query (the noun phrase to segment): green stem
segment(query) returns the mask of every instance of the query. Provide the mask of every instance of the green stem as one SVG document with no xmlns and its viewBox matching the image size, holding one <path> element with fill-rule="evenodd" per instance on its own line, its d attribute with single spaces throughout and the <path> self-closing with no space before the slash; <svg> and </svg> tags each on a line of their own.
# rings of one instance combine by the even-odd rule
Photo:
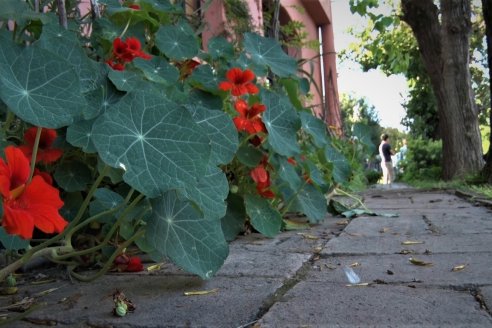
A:
<svg viewBox="0 0 492 328">
<path fill-rule="evenodd" d="M 145 231 L 144 229 L 141 229 L 130 238 L 123 243 L 116 249 L 108 260 L 105 264 L 102 269 L 95 274 L 91 276 L 86 276 L 76 273 L 72 270 L 70 270 L 70 275 L 80 281 L 89 282 L 96 279 L 106 273 L 111 267 L 116 257 L 122 253 L 124 249 L 128 247 L 129 245 L 142 236 Z"/>
<path fill-rule="evenodd" d="M 109 241 L 115 232 L 121 224 L 123 220 L 127 215 L 144 196 L 143 193 L 134 199 L 131 204 L 125 209 L 106 235 L 104 239 L 99 245 L 86 249 L 65 254 L 60 255 L 55 257 L 57 260 L 61 260 L 69 258 L 75 256 L 80 256 L 92 253 L 104 247 Z"/>
<path fill-rule="evenodd" d="M 35 140 L 33 147 L 31 161 L 31 165 L 29 178 L 26 184 L 26 185 L 30 183 L 33 177 L 36 162 L 37 154 L 39 146 L 40 136 L 41 138 L 42 127 L 38 127 L 37 130 Z"/>
<path fill-rule="evenodd" d="M 368 212 L 372 212 L 372 211 L 368 209 L 360 199 L 346 192 L 339 188 L 337 188 L 336 191 L 354 200 L 359 203 L 364 210 Z"/>
<path fill-rule="evenodd" d="M 128 20 L 128 21 L 124 29 L 120 35 L 119 38 L 122 38 L 124 36 L 128 29 L 130 25 L 131 21 L 131 16 Z"/>
</svg>

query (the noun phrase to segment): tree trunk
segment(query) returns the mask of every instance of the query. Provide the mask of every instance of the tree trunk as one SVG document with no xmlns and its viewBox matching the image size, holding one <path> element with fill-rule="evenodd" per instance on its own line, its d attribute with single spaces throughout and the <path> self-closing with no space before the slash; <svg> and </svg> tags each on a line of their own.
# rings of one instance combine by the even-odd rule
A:
<svg viewBox="0 0 492 328">
<path fill-rule="evenodd" d="M 482 7 L 484 19 L 486 30 L 487 52 L 489 72 L 489 84 L 491 99 L 492 99 L 492 40 L 492 0 L 482 0 Z M 486 164 L 483 170 L 483 174 L 487 181 L 492 184 L 492 109 L 490 109 L 489 120 L 489 125 L 491 129 L 489 137 L 490 142 L 489 147 L 486 158 Z"/>
<path fill-rule="evenodd" d="M 471 82 L 469 66 L 469 54 L 471 27 L 471 13 L 470 0 L 440 0 L 440 7 L 441 23 L 439 19 L 439 10 L 432 0 L 402 0 L 403 20 L 411 27 L 419 45 L 419 49 L 436 97 L 443 144 L 443 178 L 447 180 L 479 172 L 483 164 L 480 134 L 478 120 L 478 112 L 475 105 Z"/>
</svg>

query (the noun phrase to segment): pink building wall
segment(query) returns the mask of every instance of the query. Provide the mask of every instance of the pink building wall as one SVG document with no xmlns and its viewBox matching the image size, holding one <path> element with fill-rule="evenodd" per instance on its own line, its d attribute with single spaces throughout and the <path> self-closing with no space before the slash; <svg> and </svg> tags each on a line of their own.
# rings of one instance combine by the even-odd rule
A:
<svg viewBox="0 0 492 328">
<path fill-rule="evenodd" d="M 317 116 L 324 119 L 334 132 L 340 135 L 342 131 L 342 125 L 339 104 L 336 65 L 336 56 L 332 23 L 332 16 L 330 0 L 281 0 L 281 21 L 290 20 L 301 21 L 305 26 L 305 30 L 308 35 L 306 40 L 317 40 L 321 42 L 321 56 L 318 49 L 303 48 L 299 49 L 289 49 L 289 54 L 299 59 L 310 59 L 302 66 L 303 70 L 310 73 L 312 78 L 317 83 L 311 85 L 310 93 L 314 96 L 308 105 Z M 212 2 L 204 13 L 204 19 L 207 23 L 202 35 L 205 49 L 209 39 L 213 36 L 223 34 L 227 29 L 227 22 L 222 0 L 212 0 Z M 262 0 L 244 0 L 248 6 L 254 29 L 261 34 L 263 21 L 262 6 Z M 318 35 L 321 30 L 321 41 Z M 324 66 L 324 74 L 321 73 Z"/>
</svg>

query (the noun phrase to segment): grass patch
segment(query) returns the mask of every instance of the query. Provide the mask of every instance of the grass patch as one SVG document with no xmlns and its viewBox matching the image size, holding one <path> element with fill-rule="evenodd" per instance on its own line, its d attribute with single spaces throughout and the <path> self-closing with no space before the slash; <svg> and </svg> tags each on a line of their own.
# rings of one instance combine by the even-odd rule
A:
<svg viewBox="0 0 492 328">
<path fill-rule="evenodd" d="M 488 184 L 476 184 L 469 181 L 474 179 L 468 180 L 454 180 L 450 181 L 434 180 L 416 180 L 405 182 L 414 188 L 421 189 L 455 189 L 466 193 L 470 193 L 478 197 L 490 200 L 492 200 L 492 185 Z"/>
</svg>

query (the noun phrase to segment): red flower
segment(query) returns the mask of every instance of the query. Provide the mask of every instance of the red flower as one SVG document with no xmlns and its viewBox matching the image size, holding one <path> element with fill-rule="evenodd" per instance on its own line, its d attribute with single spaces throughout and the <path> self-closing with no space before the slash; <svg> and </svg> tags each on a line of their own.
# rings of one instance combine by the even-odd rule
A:
<svg viewBox="0 0 492 328">
<path fill-rule="evenodd" d="M 256 187 L 258 194 L 265 198 L 274 198 L 275 194 L 269 188 L 271 184 L 269 174 L 267 170 L 265 168 L 263 164 L 261 164 L 256 167 L 250 172 L 251 177 L 256 184 Z"/>
<path fill-rule="evenodd" d="M 63 152 L 61 149 L 53 148 L 51 147 L 57 137 L 57 133 L 56 130 L 43 128 L 40 137 L 36 160 L 36 163 L 41 162 L 47 164 L 52 163 L 56 161 L 62 156 Z M 36 136 L 37 131 L 38 127 L 31 127 L 25 132 L 24 137 L 25 145 L 21 145 L 19 148 L 29 160 L 31 158 Z"/>
<path fill-rule="evenodd" d="M 136 10 L 140 10 L 140 6 L 135 4 L 132 4 L 128 6 L 130 8 Z"/>
<path fill-rule="evenodd" d="M 59 215 L 58 210 L 63 206 L 63 202 L 59 196 L 59 191 L 45 182 L 41 176 L 34 176 L 31 182 L 26 185 L 29 175 L 30 167 L 29 162 L 20 149 L 10 146 L 5 149 L 7 162 L 0 158 L 0 192 L 3 197 L 3 210 L 2 225 L 7 233 L 20 236 L 25 239 L 32 239 L 32 234 L 35 227 L 46 233 L 58 233 L 62 232 L 68 223 Z"/>
<path fill-rule="evenodd" d="M 251 134 L 262 132 L 266 132 L 266 128 L 262 121 L 260 114 L 266 110 L 265 106 L 261 104 L 254 104 L 249 109 L 246 102 L 242 99 L 238 99 L 235 104 L 235 108 L 239 115 L 232 119 L 238 131 L 245 131 Z"/>
<path fill-rule="evenodd" d="M 111 59 L 110 59 L 105 62 L 114 70 L 120 71 L 124 71 L 124 64 L 123 64 L 116 62 L 115 62 Z"/>
<path fill-rule="evenodd" d="M 289 157 L 287 160 L 291 165 L 296 166 L 297 166 L 297 162 L 296 161 L 293 157 Z"/>
<path fill-rule="evenodd" d="M 41 171 L 37 168 L 35 168 L 34 173 L 35 176 L 39 176 L 43 178 L 43 179 L 47 184 L 51 185 L 53 184 L 53 180 L 50 174 L 46 172 Z"/>
<path fill-rule="evenodd" d="M 121 272 L 136 272 L 143 271 L 143 266 L 139 257 L 133 256 L 131 257 L 125 254 L 120 254 L 122 255 L 119 255 L 115 258 L 114 263 L 116 271 Z"/>
<path fill-rule="evenodd" d="M 138 38 L 132 37 L 128 37 L 125 42 L 119 38 L 114 39 L 113 44 L 112 58 L 105 61 L 112 69 L 120 71 L 124 71 L 124 65 L 129 62 L 138 57 L 143 59 L 148 60 L 152 58 L 149 54 L 144 53 L 141 49 L 141 44 Z"/>
<path fill-rule="evenodd" d="M 258 87 L 252 83 L 255 77 L 254 73 L 251 70 L 247 69 L 243 71 L 239 68 L 232 68 L 226 73 L 226 77 L 228 81 L 224 81 L 219 84 L 219 89 L 226 91 L 231 90 L 232 96 L 240 96 L 248 93 L 251 94 L 257 94 L 259 91 Z"/>
<path fill-rule="evenodd" d="M 140 258 L 135 256 L 136 257 L 130 257 L 128 264 L 126 268 L 126 271 L 131 272 L 136 272 L 143 271 L 143 265 Z"/>
<path fill-rule="evenodd" d="M 250 144 L 251 144 L 256 147 L 260 146 L 263 141 L 263 137 L 262 139 L 260 136 L 255 136 L 250 139 L 249 140 Z"/>
</svg>

